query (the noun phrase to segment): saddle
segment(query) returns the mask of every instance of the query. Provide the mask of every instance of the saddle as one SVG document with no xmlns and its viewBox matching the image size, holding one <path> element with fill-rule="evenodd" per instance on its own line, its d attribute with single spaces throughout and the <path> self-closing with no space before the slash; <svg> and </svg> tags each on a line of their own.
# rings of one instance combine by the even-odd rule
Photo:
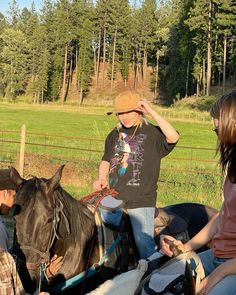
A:
<svg viewBox="0 0 236 295">
<path fill-rule="evenodd" d="M 104 256 L 107 250 L 113 243 L 119 234 L 121 236 L 121 240 L 109 257 L 109 259 L 103 265 L 114 269 L 121 273 L 133 268 L 137 265 L 137 252 L 133 237 L 132 228 L 127 214 L 123 206 L 123 201 L 117 198 L 119 193 L 112 189 L 103 189 L 105 190 L 93 192 L 92 194 L 86 196 L 80 200 L 83 203 L 93 212 L 97 229 L 100 258 Z"/>
<path fill-rule="evenodd" d="M 151 259 L 148 263 L 148 270 L 144 275 L 139 286 L 135 291 L 134 295 L 173 295 L 195 295 L 199 294 L 199 288 L 200 282 L 205 276 L 203 267 L 201 263 L 200 259 L 197 254 L 193 251 L 188 251 L 190 252 L 182 253 L 173 258 L 169 258 L 166 256 L 164 256 L 157 252 L 149 259 Z"/>
</svg>

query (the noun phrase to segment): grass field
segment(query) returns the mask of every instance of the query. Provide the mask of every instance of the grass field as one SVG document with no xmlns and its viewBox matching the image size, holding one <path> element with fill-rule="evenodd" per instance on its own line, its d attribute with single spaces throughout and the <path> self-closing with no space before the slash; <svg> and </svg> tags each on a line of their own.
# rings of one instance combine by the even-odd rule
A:
<svg viewBox="0 0 236 295">
<path fill-rule="evenodd" d="M 62 160 L 49 160 L 56 167 L 65 162 L 65 158 L 71 159 L 78 158 L 83 159 L 72 167 L 64 169 L 69 176 L 63 178 L 63 184 L 75 197 L 80 197 L 92 191 L 92 181 L 97 177 L 97 169 L 103 148 L 103 142 L 107 133 L 112 129 L 116 122 L 114 116 L 109 116 L 105 114 L 109 107 L 92 107 L 44 106 L 18 105 L 0 104 L 1 115 L 0 120 L 1 130 L 17 130 L 17 133 L 2 133 L 1 149 L 7 151 L 7 149 L 18 150 L 18 145 L 3 141 L 19 140 L 20 127 L 25 123 L 27 131 L 27 142 L 45 144 L 43 148 L 37 145 L 27 145 L 27 152 L 34 155 L 38 154 L 57 157 Z M 159 112 L 165 114 L 180 133 L 180 140 L 173 153 L 163 160 L 159 184 L 158 201 L 161 206 L 185 201 L 205 203 L 217 208 L 221 205 L 221 189 L 222 181 L 216 163 L 215 151 L 216 141 L 215 135 L 212 131 L 212 123 L 207 113 L 179 111 L 174 109 L 158 109 Z M 44 170 L 45 166 L 44 158 L 34 159 L 30 162 L 38 162 L 37 174 Z M 71 147 L 71 150 L 60 148 L 48 148 L 47 145 Z M 83 149 L 97 150 L 97 152 L 87 152 Z M 1 159 L 4 160 L 5 156 L 2 151 Z M 29 173 L 36 173 L 31 167 Z M 7 165 L 3 161 L 0 166 Z M 91 138 L 85 141 L 81 138 Z M 74 178 L 74 182 L 68 181 Z M 77 174 L 72 174 L 77 170 Z M 59 136 L 68 136 L 66 138 Z"/>
</svg>

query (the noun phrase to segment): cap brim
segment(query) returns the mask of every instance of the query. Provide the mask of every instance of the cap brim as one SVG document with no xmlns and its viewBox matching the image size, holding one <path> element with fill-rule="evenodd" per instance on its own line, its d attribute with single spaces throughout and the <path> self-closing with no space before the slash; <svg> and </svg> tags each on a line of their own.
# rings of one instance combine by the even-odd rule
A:
<svg viewBox="0 0 236 295">
<path fill-rule="evenodd" d="M 12 180 L 10 176 L 10 170 L 8 169 L 0 169 L 0 190 L 10 189 L 15 190 L 17 189 L 17 186 L 16 185 Z"/>
</svg>

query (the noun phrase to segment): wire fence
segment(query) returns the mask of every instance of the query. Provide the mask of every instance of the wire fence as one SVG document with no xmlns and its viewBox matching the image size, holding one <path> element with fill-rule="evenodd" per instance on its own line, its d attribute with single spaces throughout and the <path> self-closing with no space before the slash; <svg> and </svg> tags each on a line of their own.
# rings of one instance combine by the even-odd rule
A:
<svg viewBox="0 0 236 295">
<path fill-rule="evenodd" d="M 0 130 L 0 156 L 1 166 L 8 164 L 14 164 L 18 166 L 20 160 L 24 163 L 27 155 L 43 156 L 60 161 L 71 161 L 77 163 L 81 161 L 91 161 L 100 160 L 103 151 L 104 143 L 104 139 L 94 138 L 89 138 L 74 136 L 51 135 L 49 134 L 28 132 L 24 134 L 18 131 L 6 130 Z M 163 159 L 164 166 L 167 168 L 172 163 L 178 171 L 196 173 L 195 166 L 200 166 L 208 174 L 219 174 L 219 172 L 216 168 L 217 159 L 215 157 L 215 148 L 198 147 L 177 145 L 173 152 L 167 157 Z M 24 154 L 22 159 L 20 159 L 20 154 L 22 147 L 22 142 L 24 142 Z"/>
<path fill-rule="evenodd" d="M 22 175 L 27 176 L 32 174 L 47 177 L 60 165 L 66 163 L 69 171 L 64 180 L 65 184 L 86 186 L 96 175 L 98 166 L 103 152 L 104 144 L 104 139 L 98 138 L 89 138 L 73 136 L 67 136 L 28 132 L 22 131 L 0 130 L 0 162 L 1 168 L 11 165 L 15 166 Z M 217 165 L 218 160 L 215 156 L 215 148 L 206 148 L 177 145 L 171 154 L 162 160 L 161 172 L 159 182 L 159 190 L 162 197 L 166 201 L 170 195 L 175 195 L 179 197 L 178 201 L 195 201 L 193 196 L 200 195 L 207 195 L 209 198 L 208 203 L 211 203 L 213 197 L 220 194 L 222 183 L 222 179 L 221 174 Z M 222 201 L 218 198 L 218 202 Z"/>
</svg>

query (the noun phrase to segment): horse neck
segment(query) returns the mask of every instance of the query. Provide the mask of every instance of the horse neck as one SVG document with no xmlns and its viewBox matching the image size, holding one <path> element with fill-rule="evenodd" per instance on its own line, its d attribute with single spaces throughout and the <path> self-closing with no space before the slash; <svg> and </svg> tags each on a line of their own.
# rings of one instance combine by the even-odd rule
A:
<svg viewBox="0 0 236 295">
<path fill-rule="evenodd" d="M 82 271 L 84 269 L 86 262 L 88 256 L 91 255 L 91 262 L 98 262 L 97 239 L 93 240 L 96 235 L 96 227 L 94 217 L 92 213 L 89 209 L 78 201 L 62 190 L 57 192 L 57 198 L 62 202 L 63 206 L 63 213 L 69 222 L 70 228 L 70 233 L 68 233 L 65 225 L 65 221 L 61 214 L 60 220 L 58 228 L 59 239 L 57 239 L 53 246 L 52 252 L 58 255 L 67 256 L 71 255 L 74 258 L 69 259 L 70 268 L 73 268 L 73 262 L 74 264 L 74 269 L 78 271 Z M 87 253 L 91 250 L 91 254 Z M 71 264 L 71 259 L 73 261 Z"/>
</svg>

